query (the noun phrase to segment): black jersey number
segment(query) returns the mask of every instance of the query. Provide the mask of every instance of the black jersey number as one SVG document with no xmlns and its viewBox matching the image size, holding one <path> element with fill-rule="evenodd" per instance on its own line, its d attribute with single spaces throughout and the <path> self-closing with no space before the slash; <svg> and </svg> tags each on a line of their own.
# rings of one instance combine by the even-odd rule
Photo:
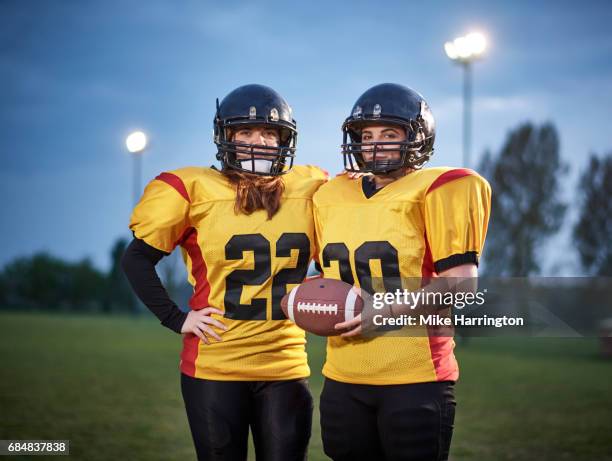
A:
<svg viewBox="0 0 612 461">
<path fill-rule="evenodd" d="M 240 299 L 244 285 L 262 285 L 271 275 L 271 251 L 269 241 L 261 234 L 234 235 L 225 246 L 225 256 L 227 260 L 240 260 L 244 258 L 244 252 L 252 250 L 254 257 L 254 269 L 236 269 L 226 277 L 226 290 L 224 299 L 225 307 L 225 317 L 238 320 L 266 320 L 266 298 L 252 298 L 250 304 L 241 304 Z M 286 292 L 286 285 L 290 283 L 301 283 L 306 275 L 310 258 L 310 242 L 307 235 L 303 233 L 283 233 L 276 244 L 276 257 L 290 257 L 292 249 L 299 251 L 295 268 L 285 268 L 276 273 L 272 281 L 272 320 L 283 320 L 284 316 L 279 303 Z"/>
<path fill-rule="evenodd" d="M 272 320 L 281 320 L 285 318 L 280 306 L 281 301 L 287 290 L 287 284 L 298 284 L 302 282 L 306 276 L 310 259 L 310 242 L 307 235 L 303 233 L 284 233 L 277 242 L 276 247 L 276 257 L 291 257 L 291 250 L 298 250 L 298 256 L 295 268 L 285 268 L 276 273 L 273 279 L 272 294 Z"/>
<path fill-rule="evenodd" d="M 369 241 L 364 243 L 355 250 L 355 272 L 359 281 L 360 286 L 365 290 L 371 293 L 373 292 L 372 274 L 370 268 L 370 261 L 377 260 L 381 263 L 382 277 L 385 291 L 394 291 L 401 287 L 398 252 L 388 241 Z M 332 261 L 338 261 L 340 276 L 343 281 L 352 285 L 354 284 L 354 280 L 350 262 L 348 247 L 343 243 L 330 243 L 325 246 L 322 254 L 323 266 L 330 267 Z"/>
</svg>

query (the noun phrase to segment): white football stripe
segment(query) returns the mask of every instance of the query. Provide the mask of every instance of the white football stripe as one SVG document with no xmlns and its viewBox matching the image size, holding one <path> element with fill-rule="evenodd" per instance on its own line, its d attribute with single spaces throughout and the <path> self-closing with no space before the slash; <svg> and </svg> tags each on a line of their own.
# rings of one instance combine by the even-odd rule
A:
<svg viewBox="0 0 612 461">
<path fill-rule="evenodd" d="M 352 288 L 348 293 L 345 302 L 345 321 L 351 321 L 355 316 L 355 306 L 357 295 Z"/>
<path fill-rule="evenodd" d="M 327 314 L 336 315 L 338 310 L 338 305 L 336 304 L 319 303 L 303 302 L 297 302 L 297 311 L 300 312 L 300 311 L 309 313 L 322 314 Z"/>
<path fill-rule="evenodd" d="M 288 312 L 289 319 L 295 322 L 294 315 L 294 299 L 296 294 L 299 287 L 299 285 L 292 289 L 289 295 L 287 308 Z"/>
</svg>

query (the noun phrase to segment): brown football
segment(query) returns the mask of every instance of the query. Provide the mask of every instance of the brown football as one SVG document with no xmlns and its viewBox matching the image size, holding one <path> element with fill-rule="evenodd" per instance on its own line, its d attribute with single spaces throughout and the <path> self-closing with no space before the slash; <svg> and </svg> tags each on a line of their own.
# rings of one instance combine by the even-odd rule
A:
<svg viewBox="0 0 612 461">
<path fill-rule="evenodd" d="M 281 307 L 286 317 L 294 322 L 304 330 L 322 336 L 330 336 L 339 335 L 342 331 L 335 330 L 334 326 L 338 323 L 350 320 L 361 313 L 363 306 L 363 300 L 352 290 L 352 286 L 340 280 L 321 278 L 314 278 L 299 285 L 286 294 L 281 301 Z"/>
</svg>

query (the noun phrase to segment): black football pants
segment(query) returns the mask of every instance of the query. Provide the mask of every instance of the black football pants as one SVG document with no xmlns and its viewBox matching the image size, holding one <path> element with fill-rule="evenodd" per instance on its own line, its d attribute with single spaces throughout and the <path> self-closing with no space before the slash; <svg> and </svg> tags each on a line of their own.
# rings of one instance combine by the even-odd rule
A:
<svg viewBox="0 0 612 461">
<path fill-rule="evenodd" d="M 189 423 L 199 461 L 243 461 L 247 459 L 248 431 L 251 426 L 255 448 L 257 461 L 302 461 L 306 459 L 307 448 L 311 433 L 313 403 L 306 379 L 281 381 L 218 381 L 195 378 L 181 374 L 181 386 Z"/>
<path fill-rule="evenodd" d="M 442 461 L 447 460 L 452 436 L 455 411 L 454 382 L 435 382 L 414 384 L 377 386 L 342 383 L 326 378 L 320 401 L 321 428 L 325 454 L 335 461 Z"/>
</svg>

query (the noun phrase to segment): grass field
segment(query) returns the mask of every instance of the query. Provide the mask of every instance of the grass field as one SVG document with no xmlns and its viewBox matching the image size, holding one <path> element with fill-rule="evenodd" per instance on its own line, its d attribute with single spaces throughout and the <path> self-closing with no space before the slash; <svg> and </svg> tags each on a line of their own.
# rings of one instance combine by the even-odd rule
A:
<svg viewBox="0 0 612 461">
<path fill-rule="evenodd" d="M 81 460 L 191 460 L 195 458 L 179 388 L 178 358 L 181 340 L 150 318 L 1 313 L 0 321 L 0 439 L 70 439 L 71 458 Z M 612 362 L 598 358 L 596 341 L 592 339 L 521 339 L 475 338 L 457 348 L 462 375 L 457 387 L 457 418 L 451 460 L 612 460 Z M 324 344 L 320 338 L 310 338 L 308 347 L 313 375 L 310 382 L 316 402 L 321 389 L 320 371 L 324 355 Z M 323 460 L 318 421 L 316 408 L 309 460 Z"/>
</svg>

